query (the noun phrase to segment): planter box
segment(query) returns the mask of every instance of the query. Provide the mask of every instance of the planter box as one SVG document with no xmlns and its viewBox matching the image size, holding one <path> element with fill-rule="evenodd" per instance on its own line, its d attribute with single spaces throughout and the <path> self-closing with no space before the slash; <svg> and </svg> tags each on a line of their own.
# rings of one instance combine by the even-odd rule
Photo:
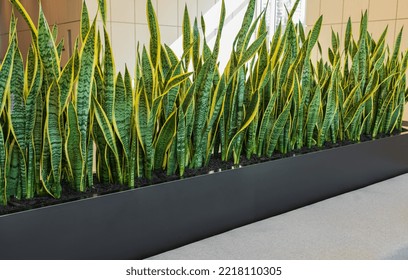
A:
<svg viewBox="0 0 408 280">
<path fill-rule="evenodd" d="M 282 213 L 350 191 L 408 172 L 408 133 L 372 141 L 335 148 L 253 165 L 237 169 L 170 182 L 148 187 L 7 215 L 0 216 L 0 259 L 137 259 L 147 257 L 250 223 Z"/>
</svg>

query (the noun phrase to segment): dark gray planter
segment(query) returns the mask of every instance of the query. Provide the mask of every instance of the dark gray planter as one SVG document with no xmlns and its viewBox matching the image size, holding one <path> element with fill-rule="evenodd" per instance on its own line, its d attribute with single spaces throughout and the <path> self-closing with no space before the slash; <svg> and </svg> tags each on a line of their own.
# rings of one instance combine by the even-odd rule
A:
<svg viewBox="0 0 408 280">
<path fill-rule="evenodd" d="M 408 172 L 408 134 L 404 133 L 400 135 L 282 159 L 213 174 L 205 175 L 68 203 L 8 215 L 0 216 L 0 259 L 138 259 L 150 256 L 244 225 L 357 189 L 382 180 Z"/>
</svg>

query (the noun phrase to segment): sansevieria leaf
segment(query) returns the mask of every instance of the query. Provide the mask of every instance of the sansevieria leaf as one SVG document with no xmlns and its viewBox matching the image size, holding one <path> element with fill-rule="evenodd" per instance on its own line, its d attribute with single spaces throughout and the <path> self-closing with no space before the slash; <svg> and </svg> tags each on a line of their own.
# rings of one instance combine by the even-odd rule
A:
<svg viewBox="0 0 408 280">
<path fill-rule="evenodd" d="M 324 143 L 326 139 L 327 134 L 335 116 L 336 110 L 337 110 L 336 89 L 335 90 L 337 80 L 336 75 L 339 73 L 335 70 L 332 77 L 333 79 L 329 87 L 326 107 L 324 119 L 322 126 L 319 131 L 318 144 L 321 147 Z"/>
<path fill-rule="evenodd" d="M 319 86 L 317 86 L 314 94 L 309 106 L 307 115 L 306 126 L 306 144 L 309 149 L 312 145 L 312 143 L 314 132 L 314 130 L 318 122 L 318 115 L 321 104 L 321 90 Z"/>
<path fill-rule="evenodd" d="M 131 107 L 128 106 L 132 104 L 128 100 L 125 88 L 125 84 L 123 78 L 121 74 L 119 74 L 116 81 L 114 111 L 113 119 L 114 129 L 119 138 L 119 140 L 122 144 L 125 154 L 125 158 L 128 158 L 130 154 L 130 140 L 131 118 Z"/>
<path fill-rule="evenodd" d="M 180 107 L 178 113 L 178 120 L 177 133 L 176 131 L 177 137 L 176 136 L 177 146 L 177 158 L 179 165 L 179 171 L 180 177 L 183 177 L 185 169 L 186 163 L 186 157 L 187 139 L 186 128 L 185 119 L 185 115 L 182 107 Z"/>
<path fill-rule="evenodd" d="M 50 84 L 54 80 L 58 78 L 60 74 L 60 61 L 58 53 L 54 39 L 51 31 L 47 22 L 41 6 L 40 7 L 39 21 L 38 36 L 38 46 L 39 52 L 44 68 L 47 78 Z"/>
<path fill-rule="evenodd" d="M 120 183 L 123 183 L 123 180 L 120 166 L 120 162 L 117 145 L 115 135 L 114 133 L 107 117 L 99 103 L 94 98 L 95 113 L 95 117 L 99 125 L 107 144 L 113 153 L 114 155 L 116 165 Z"/>
<path fill-rule="evenodd" d="M 258 110 L 260 101 L 259 94 L 259 92 L 255 92 L 252 97 L 250 104 L 249 103 L 248 111 L 241 127 L 231 140 L 229 146 L 228 145 L 227 156 L 228 156 L 232 150 L 231 150 L 237 139 L 240 135 L 251 123 L 254 119 Z"/>
<path fill-rule="evenodd" d="M 85 42 L 87 35 L 90 29 L 89 13 L 88 10 L 85 0 L 83 0 L 82 4 L 82 8 L 80 26 L 80 37 L 82 42 Z"/>
<path fill-rule="evenodd" d="M 67 158 L 66 160 L 68 165 L 70 178 L 70 182 L 74 188 L 79 190 L 81 185 L 82 175 L 82 162 L 86 159 L 84 159 L 80 150 L 80 134 L 76 110 L 72 102 L 69 102 L 67 109 L 67 126 L 68 130 L 67 135 L 67 139 L 65 145 L 65 154 Z"/>
<path fill-rule="evenodd" d="M 6 180 L 5 182 L 6 177 L 5 172 L 6 174 L 6 149 L 5 147 L 3 130 L 4 129 L 0 128 L 0 203 L 6 206 L 8 199 L 6 184 Z"/>
<path fill-rule="evenodd" d="M 80 139 L 81 147 L 80 151 L 83 159 L 87 159 L 87 149 L 88 143 L 87 139 L 89 126 L 88 121 L 91 103 L 91 96 L 96 59 L 96 38 L 95 28 L 96 23 L 94 21 L 86 38 L 80 56 L 80 68 L 78 76 L 76 103 L 78 118 L 78 124 L 80 132 Z M 86 161 L 84 161 L 82 165 L 82 177 L 80 190 L 84 191 L 86 187 L 85 185 L 86 167 Z"/>
<path fill-rule="evenodd" d="M 54 82 L 50 87 L 47 94 L 46 101 L 46 108 L 47 114 L 45 124 L 46 127 L 48 144 L 50 148 L 50 152 L 51 166 L 54 180 L 52 188 L 50 191 L 54 194 L 55 197 L 60 197 L 62 189 L 61 186 L 61 171 L 62 149 L 62 140 L 61 133 L 59 111 L 60 113 L 60 97 L 58 85 Z"/>
<path fill-rule="evenodd" d="M 105 49 L 104 58 L 104 66 L 103 70 L 104 80 L 104 91 L 105 101 L 103 105 L 102 105 L 107 115 L 109 121 L 112 122 L 114 106 L 115 94 L 115 76 L 116 72 L 114 59 L 108 32 L 104 26 Z"/>
<path fill-rule="evenodd" d="M 150 54 L 152 62 L 152 63 L 155 69 L 158 65 L 160 61 L 160 54 L 161 44 L 160 31 L 158 22 L 156 14 L 154 10 L 153 5 L 151 0 L 147 0 L 147 18 L 150 34 Z"/>
<path fill-rule="evenodd" d="M 274 151 L 278 142 L 279 138 L 280 137 L 281 137 L 283 131 L 286 125 L 290 115 L 290 111 L 292 104 L 292 98 L 289 98 L 278 117 L 274 123 L 272 129 L 272 130 L 269 136 L 269 140 L 267 146 L 267 151 L 266 155 L 270 157 Z"/>
<path fill-rule="evenodd" d="M 3 111 L 3 107 L 4 108 L 7 96 L 7 93 L 5 93 L 6 89 L 9 84 L 11 77 L 13 63 L 14 59 L 14 55 L 16 51 L 16 42 L 15 38 L 16 34 L 17 33 L 13 32 L 7 51 L 5 55 L 2 63 L 0 66 L 0 115 Z"/>
<path fill-rule="evenodd" d="M 98 8 L 101 15 L 102 20 L 105 25 L 106 25 L 107 17 L 107 5 L 106 0 L 98 0 Z"/>
<path fill-rule="evenodd" d="M 164 163 L 165 153 L 167 152 L 171 145 L 174 137 L 176 134 L 176 125 L 177 113 L 175 110 L 169 117 L 163 125 L 162 129 L 159 133 L 157 140 L 155 143 L 155 162 L 154 164 L 155 168 L 160 168 L 160 167 L 164 168 Z"/>
<path fill-rule="evenodd" d="M 10 127 L 15 140 L 16 140 L 15 153 L 16 161 L 18 161 L 18 179 L 19 185 L 16 186 L 20 195 L 25 198 L 27 194 L 27 185 L 26 146 L 26 121 L 24 93 L 24 72 L 23 59 L 19 50 L 15 54 L 13 64 L 12 74 L 10 82 L 10 96 L 8 112 L 8 117 L 11 122 Z"/>
<path fill-rule="evenodd" d="M 191 49 L 191 44 L 193 43 L 192 39 L 190 18 L 188 13 L 187 4 L 186 4 L 184 8 L 183 21 L 183 49 L 186 54 L 185 57 L 185 68 L 188 69 L 188 66 L 190 62 L 192 50 Z"/>
<path fill-rule="evenodd" d="M 0 66 L 0 203 L 6 204 L 9 199 L 31 198 L 37 195 L 62 196 L 62 181 L 77 191 L 84 191 L 95 183 L 122 184 L 134 188 L 141 182 L 152 179 L 160 169 L 170 176 L 177 173 L 183 178 L 187 168 L 198 168 L 208 165 L 214 158 L 239 164 L 242 157 L 264 156 L 271 157 L 276 151 L 283 154 L 339 141 L 360 141 L 363 134 L 373 138 L 401 130 L 405 104 L 408 99 L 406 71 L 408 66 L 408 52 L 402 49 L 402 29 L 397 33 L 394 48 L 387 45 L 387 27 L 378 38 L 372 35 L 368 27 L 368 12 L 362 13 L 358 38 L 353 36 L 353 19 L 349 19 L 345 28 L 344 43 L 340 43 L 340 35 L 332 30 L 330 39 L 320 37 L 324 17 L 319 17 L 306 36 L 302 22 L 294 23 L 294 17 L 301 0 L 296 0 L 285 22 L 279 22 L 269 42 L 267 10 L 258 10 L 258 0 L 249 0 L 238 32 L 231 43 L 221 37 L 226 19 L 225 1 L 221 2 L 217 29 L 210 30 L 203 17 L 191 18 L 185 5 L 182 23 L 182 56 L 161 41 L 160 27 L 154 7 L 157 1 L 146 0 L 146 17 L 150 36 L 148 45 L 141 47 L 137 43 L 134 68 L 118 74 L 107 23 L 107 0 L 97 0 L 98 12 L 91 23 L 86 1 L 82 1 L 78 37 L 73 43 L 58 39 L 58 25 L 50 27 L 39 3 L 38 24 L 34 23 L 19 0 L 9 0 L 28 26 L 32 39 L 25 61 L 18 46 L 16 17 L 11 13 L 7 48 Z M 217 56 L 229 47 L 230 51 L 225 66 Z M 322 49 L 324 39 L 329 39 L 330 48 Z M 94 164 L 98 181 L 94 182 Z"/>
<path fill-rule="evenodd" d="M 27 24 L 33 36 L 34 40 L 37 38 L 37 29 L 34 24 L 26 9 L 24 7 L 19 0 L 10 0 L 10 1 L 13 5 L 23 17 Z"/>
</svg>

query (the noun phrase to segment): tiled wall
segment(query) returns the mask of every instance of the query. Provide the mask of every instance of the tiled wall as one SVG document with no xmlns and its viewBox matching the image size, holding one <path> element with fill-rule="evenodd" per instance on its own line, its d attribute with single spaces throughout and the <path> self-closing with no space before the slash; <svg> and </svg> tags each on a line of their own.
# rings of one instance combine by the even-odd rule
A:
<svg viewBox="0 0 408 280">
<path fill-rule="evenodd" d="M 113 49 L 118 71 L 123 71 L 125 63 L 133 72 L 137 42 L 142 46 L 144 44 L 148 45 L 150 39 L 146 17 L 146 0 L 107 0 L 108 10 L 109 10 L 107 27 L 110 31 Z M 215 4 L 218 0 L 152 0 L 155 9 L 157 14 L 161 30 L 161 41 L 169 45 L 175 41 L 181 34 L 182 22 L 184 7 L 187 3 L 191 19 L 205 12 Z M 96 11 L 97 7 L 95 0 L 86 0 L 92 16 Z"/>
<path fill-rule="evenodd" d="M 356 38 L 359 32 L 359 24 L 362 12 L 367 10 L 369 19 L 368 30 L 377 40 L 387 25 L 388 29 L 387 43 L 391 46 L 393 46 L 395 38 L 402 26 L 406 26 L 402 43 L 402 48 L 408 48 L 408 0 L 307 0 L 306 25 L 313 25 L 319 16 L 323 14 L 324 19 L 320 37 L 320 42 L 324 51 L 329 47 L 331 40 L 331 29 L 339 33 L 341 41 L 343 40 L 348 18 L 351 17 L 353 25 L 353 33 Z"/>
<path fill-rule="evenodd" d="M 3 57 L 7 47 L 8 43 L 8 39 L 9 23 L 12 10 L 11 5 L 8 0 L 0 0 L 0 57 Z M 17 12 L 16 14 L 18 23 L 17 28 L 19 35 L 19 41 L 21 46 L 23 46 L 23 53 L 25 53 L 31 40 L 31 35 L 27 25 L 25 23 L 21 16 Z M 30 10 L 30 15 L 33 19 L 33 21 L 38 21 L 38 6 L 37 2 L 28 0 L 23 0 L 20 2 Z"/>
<path fill-rule="evenodd" d="M 59 28 L 58 36 L 58 40 L 64 39 L 68 44 L 69 39 L 68 34 L 71 34 L 72 43 L 79 34 L 79 22 L 81 7 L 81 0 L 72 0 L 68 1 L 64 0 L 42 0 L 41 2 L 47 20 L 50 25 L 57 24 Z M 7 47 L 8 41 L 8 29 L 11 12 L 12 9 L 9 0 L 0 0 L 0 57 L 3 57 Z M 31 34 L 28 27 L 21 16 L 15 11 L 18 21 L 18 26 L 17 24 L 19 45 L 22 53 L 25 55 L 31 42 Z M 29 13 L 35 24 L 38 20 L 38 5 L 37 1 L 27 0 L 19 0 Z M 64 64 L 69 56 L 70 50 L 67 43 L 66 47 L 62 54 L 62 61 Z"/>
<path fill-rule="evenodd" d="M 392 45 L 401 26 L 406 25 L 408 30 L 408 0 L 307 0 L 306 24 L 310 27 L 317 19 L 320 14 L 324 14 L 324 23 L 321 31 L 320 42 L 324 51 L 329 46 L 331 39 L 331 29 L 339 33 L 342 40 L 347 20 L 351 15 L 355 35 L 357 36 L 360 17 L 362 11 L 368 10 L 369 18 L 369 31 L 377 38 L 388 24 L 388 33 L 387 42 Z M 108 22 L 107 27 L 110 32 L 118 70 L 123 70 L 125 63 L 133 70 L 137 42 L 148 45 L 149 35 L 146 17 L 146 0 L 107 0 L 108 8 Z M 215 4 L 218 0 L 152 0 L 158 16 L 163 42 L 170 44 L 181 35 L 181 28 L 184 7 L 187 3 L 191 17 L 199 16 Z M 70 30 L 72 41 L 78 36 L 79 28 L 79 19 L 82 0 L 42 0 L 43 7 L 50 24 L 55 23 L 59 25 L 59 37 L 68 41 L 68 30 Z M 8 0 L 0 0 L 0 57 L 4 54 L 7 45 L 8 31 L 8 25 L 11 9 Z M 30 32 L 21 17 L 19 20 L 19 39 L 24 54 L 31 40 Z M 37 1 L 27 0 L 20 0 L 29 11 L 36 22 L 38 12 Z M 97 0 L 86 0 L 91 16 L 95 15 L 97 8 Z M 402 43 L 402 48 L 408 48 L 408 33 Z M 66 49 L 63 54 L 64 62 L 70 51 Z M 317 50 L 314 55 L 317 59 Z"/>
<path fill-rule="evenodd" d="M 108 10 L 108 19 L 107 28 L 111 35 L 112 45 L 114 51 L 116 62 L 120 71 L 124 70 L 124 65 L 127 64 L 129 69 L 133 69 L 137 42 L 141 45 L 148 44 L 149 38 L 148 26 L 146 19 L 146 0 L 107 0 Z M 191 18 L 199 16 L 213 6 L 219 0 L 152 0 L 154 7 L 156 11 L 161 29 L 162 42 L 171 45 L 181 34 L 182 20 L 185 5 L 187 4 Z M 72 43 L 79 34 L 79 23 L 82 0 L 42 0 L 42 4 L 47 18 L 50 24 L 59 24 L 59 37 L 68 41 L 68 30 L 70 30 Z M 6 50 L 8 39 L 8 27 L 11 10 L 11 6 L 8 0 L 0 0 L 0 56 L 2 57 Z M 22 19 L 23 18 L 19 18 L 19 39 L 22 52 L 25 54 L 31 41 L 30 32 Z M 38 7 L 37 1 L 27 0 L 21 0 L 22 4 L 27 8 L 34 21 L 37 21 Z M 91 18 L 96 14 L 97 8 L 97 0 L 86 0 Z M 63 54 L 62 62 L 64 63 L 69 54 L 68 43 L 67 47 Z"/>
</svg>

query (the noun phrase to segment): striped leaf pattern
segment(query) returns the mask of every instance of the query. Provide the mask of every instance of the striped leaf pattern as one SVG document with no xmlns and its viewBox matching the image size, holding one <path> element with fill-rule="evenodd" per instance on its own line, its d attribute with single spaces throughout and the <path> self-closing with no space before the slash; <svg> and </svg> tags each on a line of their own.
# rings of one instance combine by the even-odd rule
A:
<svg viewBox="0 0 408 280">
<path fill-rule="evenodd" d="M 214 45 L 206 40 L 206 24 L 203 17 L 193 20 L 185 6 L 182 22 L 182 56 L 178 57 L 172 49 L 161 42 L 159 25 L 152 0 L 146 0 L 146 13 L 150 37 L 149 46 L 137 46 L 135 68 L 118 74 L 115 64 L 110 36 L 107 30 L 107 6 L 105 0 L 97 0 L 98 11 L 92 22 L 85 1 L 82 6 L 80 33 L 73 47 L 73 52 L 65 64 L 61 64 L 63 41 L 57 42 L 58 26 L 50 27 L 40 6 L 37 26 L 32 20 L 19 0 L 9 0 L 27 23 L 32 34 L 32 43 L 24 60 L 18 47 L 15 16 L 11 16 L 8 48 L 0 66 L 0 203 L 5 204 L 11 198 L 23 199 L 41 195 L 62 196 L 63 182 L 78 191 L 85 191 L 99 182 L 121 184 L 135 188 L 142 177 L 150 181 L 163 171 L 170 175 L 185 176 L 187 169 L 207 166 L 214 157 L 239 165 L 243 157 L 272 157 L 276 154 L 294 153 L 303 148 L 323 147 L 327 143 L 347 140 L 358 142 L 364 134 L 374 138 L 401 130 L 405 103 L 408 98 L 407 82 L 405 75 L 408 64 L 408 51 L 402 51 L 403 30 L 399 30 L 393 49 L 386 45 L 387 28 L 376 41 L 369 32 L 367 12 L 362 15 L 358 37 L 353 37 L 351 18 L 347 23 L 343 43 L 338 34 L 332 31 L 330 48 L 322 50 L 319 40 L 323 17 L 319 18 L 307 34 L 301 23 L 292 22 L 300 0 L 295 1 L 285 25 L 279 24 L 269 43 L 267 39 L 266 11 L 256 12 L 257 0 L 250 0 L 225 67 L 220 69 L 219 58 L 226 12 L 223 0 Z M 101 30 L 97 30 L 98 15 L 103 23 Z M 317 61 L 311 58 L 316 49 L 319 55 Z M 323 60 L 323 52 L 327 52 L 328 61 Z"/>
<path fill-rule="evenodd" d="M 86 36 L 83 48 L 80 55 L 80 68 L 78 76 L 77 95 L 75 100 L 77 109 L 78 119 L 78 123 L 80 134 L 80 152 L 83 159 L 87 158 L 87 153 L 88 141 L 87 141 L 89 126 L 89 118 L 91 102 L 91 95 L 93 83 L 92 79 L 94 75 L 96 59 L 96 43 L 95 20 Z M 84 160 L 82 164 L 81 184 L 79 188 L 83 192 L 86 188 L 85 184 L 86 168 L 86 161 Z"/>
</svg>

